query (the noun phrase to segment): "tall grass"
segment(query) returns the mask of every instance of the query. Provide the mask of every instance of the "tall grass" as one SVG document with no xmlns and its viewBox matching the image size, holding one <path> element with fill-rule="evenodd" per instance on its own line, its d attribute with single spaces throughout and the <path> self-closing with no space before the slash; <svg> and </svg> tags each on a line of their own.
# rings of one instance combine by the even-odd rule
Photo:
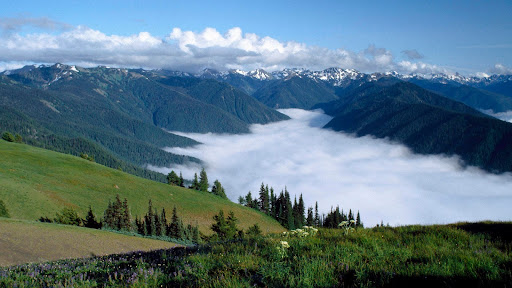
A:
<svg viewBox="0 0 512 288">
<path fill-rule="evenodd" d="M 393 228 L 385 227 L 369 229 L 359 229 L 347 235 L 339 229 L 321 229 L 316 236 L 301 238 L 283 238 L 282 234 L 199 246 L 192 248 L 171 249 L 125 256 L 119 255 L 96 259 L 89 259 L 87 263 L 77 264 L 65 262 L 69 269 L 60 281 L 76 281 L 72 283 L 101 284 L 99 277 L 107 277 L 113 286 L 180 287 L 328 287 L 510 287 L 512 282 L 512 253 L 500 241 L 485 234 L 474 234 L 452 226 L 408 226 Z M 14 267 L 0 271 L 0 283 L 10 284 L 28 281 L 23 275 L 42 268 L 36 265 Z M 281 241 L 287 241 L 289 245 L 284 256 L 277 252 Z M 76 278 L 84 271 L 82 267 L 89 269 L 85 282 L 77 282 Z M 127 280 L 134 273 L 145 276 L 131 282 Z M 38 281 L 47 281 L 39 275 Z"/>
</svg>

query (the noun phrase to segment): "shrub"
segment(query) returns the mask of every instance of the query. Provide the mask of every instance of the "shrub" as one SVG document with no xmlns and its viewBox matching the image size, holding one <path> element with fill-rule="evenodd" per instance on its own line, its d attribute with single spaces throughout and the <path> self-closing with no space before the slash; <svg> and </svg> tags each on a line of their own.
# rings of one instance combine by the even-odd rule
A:
<svg viewBox="0 0 512 288">
<path fill-rule="evenodd" d="M 2 201 L 4 200 L 0 200 L 0 217 L 8 217 L 6 218 L 10 217 L 9 213 L 6 207 L 4 202 Z"/>
<path fill-rule="evenodd" d="M 74 209 L 70 208 L 63 208 L 60 213 L 56 213 L 56 217 L 54 220 L 54 222 L 61 224 L 80 226 L 82 222 L 82 220 Z"/>
<path fill-rule="evenodd" d="M 9 132 L 4 132 L 2 136 L 2 139 L 9 142 L 13 142 L 15 141 L 15 137 Z"/>
</svg>

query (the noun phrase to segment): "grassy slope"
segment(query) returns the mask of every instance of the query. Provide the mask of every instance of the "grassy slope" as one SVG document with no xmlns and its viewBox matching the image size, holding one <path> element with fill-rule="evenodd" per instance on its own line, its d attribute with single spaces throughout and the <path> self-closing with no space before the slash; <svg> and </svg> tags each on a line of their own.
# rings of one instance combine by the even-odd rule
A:
<svg viewBox="0 0 512 288">
<path fill-rule="evenodd" d="M 100 230 L 71 226 L 0 218 L 0 266 L 7 266 L 20 264 L 30 262 L 41 262 L 62 259 L 96 256 L 118 253 L 124 253 L 132 251 L 146 251 L 158 249 L 170 248 L 176 246 L 174 243 L 124 235 Z"/>
<path fill-rule="evenodd" d="M 240 221 L 238 226 L 245 229 L 257 222 L 264 232 L 279 232 L 284 230 L 276 221 L 256 211 L 225 200 L 213 195 L 191 190 L 167 185 L 144 179 L 85 160 L 81 158 L 20 144 L 10 143 L 0 140 L 0 197 L 5 203 L 12 218 L 35 220 L 42 216 L 54 217 L 55 213 L 65 207 L 73 207 L 83 218 L 90 204 L 96 216 L 101 217 L 110 200 L 114 200 L 117 193 L 128 201 L 133 219 L 136 215 L 142 216 L 146 213 L 149 198 L 153 201 L 153 206 L 159 210 L 165 208 L 169 217 L 174 206 L 177 206 L 179 216 L 183 218 L 185 223 L 198 224 L 201 232 L 210 233 L 209 228 L 212 222 L 212 217 L 221 209 L 227 211 L 232 210 Z"/>
</svg>

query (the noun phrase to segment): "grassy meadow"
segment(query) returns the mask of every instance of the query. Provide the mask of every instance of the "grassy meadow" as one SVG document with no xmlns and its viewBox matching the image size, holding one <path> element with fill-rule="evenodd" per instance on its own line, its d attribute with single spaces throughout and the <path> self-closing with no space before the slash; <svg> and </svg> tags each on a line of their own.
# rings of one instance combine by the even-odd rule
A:
<svg viewBox="0 0 512 288">
<path fill-rule="evenodd" d="M 16 220 L 4 218 L 0 218 L 0 266 L 6 266 L 17 265 L 30 262 L 44 262 L 54 260 L 84 257 L 89 257 L 97 255 L 104 255 L 134 251 L 145 251 L 175 247 L 177 245 L 169 242 L 155 240 L 139 237 L 133 237 L 105 231 L 74 226 L 53 224 L 22 220 Z"/>
<path fill-rule="evenodd" d="M 90 205 L 97 218 L 102 217 L 109 200 L 114 201 L 116 194 L 128 200 L 132 217 L 142 216 L 147 212 L 148 200 L 152 199 L 153 207 L 159 210 L 165 208 L 169 218 L 175 205 L 179 215 L 186 224 L 198 225 L 200 232 L 211 234 L 212 217 L 222 209 L 227 212 L 232 210 L 240 221 L 239 227 L 246 229 L 257 222 L 264 233 L 282 232 L 283 228 L 273 219 L 257 211 L 231 202 L 211 194 L 168 185 L 144 179 L 76 157 L 26 145 L 0 141 L 0 197 L 4 202 L 12 218 L 18 219 L 35 220 L 42 216 L 53 218 L 57 212 L 66 207 L 74 208 L 84 218 Z"/>
<path fill-rule="evenodd" d="M 16 286 L 21 287 L 44 286 L 103 287 L 312 287 L 512 287 L 512 248 L 509 241 L 503 240 L 500 233 L 492 235 L 479 233 L 456 225 L 441 226 L 425 226 L 385 227 L 362 229 L 347 233 L 341 229 L 320 229 L 316 235 L 304 237 L 286 237 L 281 234 L 203 245 L 194 247 L 159 250 L 146 253 L 134 253 L 95 258 L 16 266 L 0 269 L 0 287 Z M 510 231 L 512 223 L 498 223 Z M 480 223 L 481 227 L 497 223 Z"/>
</svg>

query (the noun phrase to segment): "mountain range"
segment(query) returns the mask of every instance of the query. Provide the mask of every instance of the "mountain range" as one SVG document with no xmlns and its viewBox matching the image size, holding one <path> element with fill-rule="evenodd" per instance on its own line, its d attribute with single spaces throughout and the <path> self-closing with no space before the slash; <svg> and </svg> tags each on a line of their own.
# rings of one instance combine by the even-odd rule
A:
<svg viewBox="0 0 512 288">
<path fill-rule="evenodd" d="M 512 171 L 511 125 L 481 112 L 499 113 L 512 110 L 512 75 L 494 75 L 482 78 L 440 74 L 428 75 L 401 75 L 394 72 L 365 74 L 352 69 L 330 68 L 319 72 L 305 69 L 287 69 L 270 73 L 260 69 L 248 72 L 237 70 L 223 72 L 207 69 L 197 74 L 176 71 L 110 68 L 106 67 L 84 68 L 70 65 L 56 64 L 49 66 L 29 66 L 0 73 L 0 128 L 23 136 L 29 144 L 77 155 L 84 153 L 92 154 L 99 163 L 112 167 L 125 169 L 131 173 L 164 182 L 163 176 L 143 169 L 146 164 L 161 166 L 200 160 L 164 152 L 161 148 L 169 146 L 180 147 L 195 145 L 196 141 L 168 132 L 173 131 L 204 133 L 248 133 L 250 124 L 264 124 L 289 118 L 274 109 L 283 108 L 322 109 L 334 118 L 325 128 L 363 135 L 388 138 L 406 145 L 416 153 L 458 155 L 467 164 L 498 173 Z"/>
</svg>

